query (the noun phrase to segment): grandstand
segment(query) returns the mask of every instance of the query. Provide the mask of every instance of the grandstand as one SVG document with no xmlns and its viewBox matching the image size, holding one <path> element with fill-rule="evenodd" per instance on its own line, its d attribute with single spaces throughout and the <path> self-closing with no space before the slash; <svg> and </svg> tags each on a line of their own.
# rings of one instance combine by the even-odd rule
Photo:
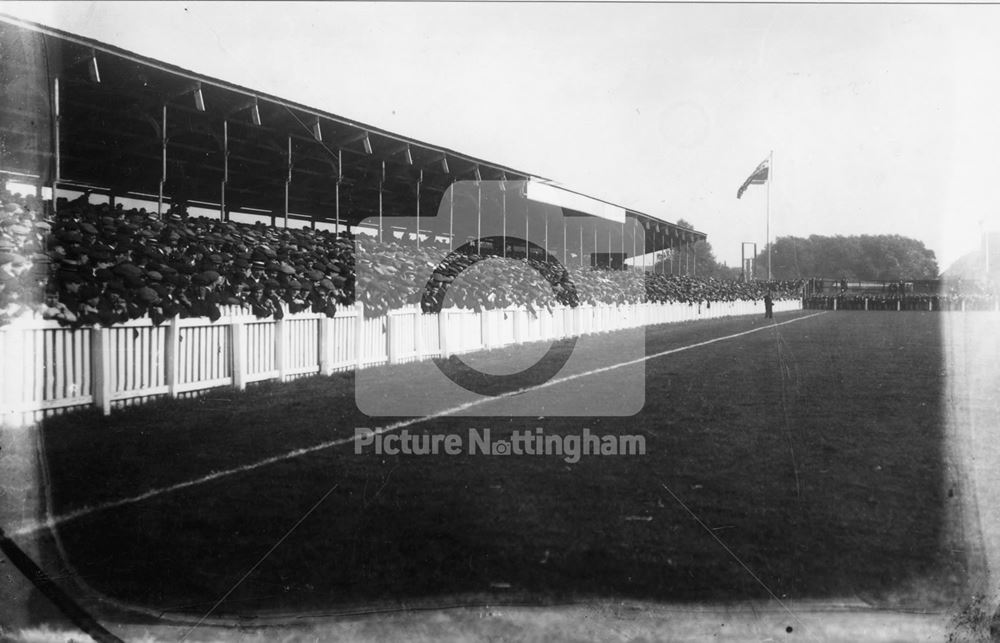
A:
<svg viewBox="0 0 1000 643">
<path fill-rule="evenodd" d="M 6 355 L 19 356 L 18 376 L 4 379 L 4 415 L 9 419 L 94 404 L 104 409 L 165 394 L 174 396 L 221 385 L 245 386 L 246 382 L 469 351 L 516 341 L 545 340 L 648 323 L 757 312 L 765 291 L 772 290 L 781 310 L 798 307 L 799 284 L 729 283 L 689 276 L 690 246 L 706 234 L 563 188 L 528 173 L 401 136 L 49 28 L 2 21 L 0 37 L 5 54 L 0 179 L 35 188 L 26 198 L 3 191 L 3 281 L 0 293 L 0 321 L 14 324 L 2 335 Z M 426 269 L 454 251 L 473 257 L 460 270 L 489 258 L 523 259 L 537 274 L 522 280 L 510 263 L 485 261 L 478 280 L 459 280 L 455 261 Z M 510 321 L 526 313 L 530 319 L 487 335 L 485 316 L 494 309 Z M 464 332 L 455 332 L 447 320 L 466 319 Z M 650 259 L 666 249 L 670 263 Z"/>
<path fill-rule="evenodd" d="M 248 383 L 471 351 L 515 342 L 546 340 L 660 322 L 758 312 L 766 285 L 718 282 L 681 276 L 573 267 L 557 269 L 573 298 L 560 301 L 544 279 L 529 271 L 535 282 L 519 281 L 517 264 L 487 261 L 489 255 L 471 256 L 485 265 L 477 280 L 455 280 L 455 266 L 436 266 L 432 245 L 417 248 L 361 235 L 355 242 L 328 231 L 278 228 L 172 215 L 162 222 L 136 210 L 126 212 L 78 200 L 65 203 L 52 228 L 14 224 L 29 231 L 18 238 L 20 252 L 40 258 L 32 263 L 21 254 L 4 263 L 17 271 L 4 279 L 0 298 L 6 323 L 0 341 L 9 367 L 3 380 L 4 413 L 8 421 L 19 422 L 49 412 L 94 404 L 104 410 L 161 395 L 177 396 L 218 386 L 244 387 Z M 787 297 L 778 310 L 799 308 L 796 288 L 772 286 Z M 5 196 L 26 221 L 38 201 L 22 200 L 27 210 Z M 536 271 L 555 268 L 534 258 L 530 260 Z M 451 281 L 446 304 L 441 284 Z M 28 254 L 47 243 L 49 252 Z"/>
<path fill-rule="evenodd" d="M 183 205 L 216 211 L 220 220 L 267 220 L 287 226 L 300 223 L 346 231 L 371 217 L 380 239 L 391 233 L 394 217 L 411 216 L 421 221 L 415 228 L 394 231 L 410 238 L 442 236 L 463 242 L 476 237 L 476 219 L 435 216 L 449 187 L 457 180 L 521 182 L 529 199 L 507 213 L 511 230 L 523 230 L 526 219 L 541 222 L 540 204 L 564 208 L 589 223 L 583 244 L 575 231 L 549 237 L 549 250 L 559 257 L 562 250 L 580 255 L 619 254 L 632 249 L 633 237 L 623 244 L 626 218 L 644 230 L 636 256 L 671 248 L 684 250 L 706 235 L 649 215 L 565 190 L 529 173 L 479 159 L 178 68 L 103 44 L 48 28 L 4 22 L 0 28 L 5 53 L 4 92 L 0 105 L 4 126 L 0 176 L 45 187 L 50 191 L 85 191 L 106 197 L 113 207 L 119 199 L 133 197 L 155 201 L 155 212 L 162 217 L 172 206 Z M 505 194 L 485 193 L 476 213 L 500 211 L 488 201 L 500 201 Z"/>
</svg>

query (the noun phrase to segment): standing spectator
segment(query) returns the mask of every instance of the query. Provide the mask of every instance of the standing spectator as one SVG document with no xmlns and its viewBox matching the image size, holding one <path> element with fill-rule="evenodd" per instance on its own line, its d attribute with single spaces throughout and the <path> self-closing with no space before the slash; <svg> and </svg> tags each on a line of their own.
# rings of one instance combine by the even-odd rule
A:
<svg viewBox="0 0 1000 643">
<path fill-rule="evenodd" d="M 44 319 L 53 319 L 68 324 L 75 323 L 78 317 L 63 302 L 59 301 L 59 292 L 57 287 L 52 285 L 45 288 L 44 300 L 39 309 Z"/>
</svg>

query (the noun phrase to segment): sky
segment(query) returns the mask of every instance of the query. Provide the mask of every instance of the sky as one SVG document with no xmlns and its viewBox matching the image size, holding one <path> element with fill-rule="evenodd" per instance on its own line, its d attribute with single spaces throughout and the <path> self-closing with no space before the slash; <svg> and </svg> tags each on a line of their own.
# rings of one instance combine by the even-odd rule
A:
<svg viewBox="0 0 1000 643">
<path fill-rule="evenodd" d="M 706 233 L 719 260 L 738 266 L 742 240 L 764 245 L 769 191 L 771 235 L 899 234 L 919 239 L 936 252 L 941 269 L 979 245 L 981 230 L 1000 230 L 1000 195 L 994 186 L 1000 174 L 1000 104 L 1000 6 L 596 3 L 88 3 L 3 3 L 0 12 L 96 39 L 195 71 L 557 181 L 568 188 L 673 221 L 682 218 Z M 735 192 L 744 179 L 773 151 L 771 186 L 753 186 L 737 201 Z"/>
</svg>

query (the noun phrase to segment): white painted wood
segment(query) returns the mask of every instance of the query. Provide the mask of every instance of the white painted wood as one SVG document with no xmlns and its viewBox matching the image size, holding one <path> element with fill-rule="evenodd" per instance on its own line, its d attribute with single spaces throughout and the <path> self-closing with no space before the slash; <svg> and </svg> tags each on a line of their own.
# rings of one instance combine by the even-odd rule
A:
<svg viewBox="0 0 1000 643">
<path fill-rule="evenodd" d="M 274 327 L 274 354 L 275 368 L 278 374 L 278 380 L 283 382 L 287 374 L 286 367 L 286 320 L 283 318 L 276 321 Z"/>
<path fill-rule="evenodd" d="M 0 405 L 6 422 L 15 416 L 28 418 L 64 408 L 96 405 L 106 413 L 115 405 L 131 405 L 166 394 L 174 397 L 220 386 L 246 387 L 249 382 L 350 369 L 498 347 L 515 342 L 545 340 L 666 322 L 762 313 L 760 302 L 718 302 L 710 308 L 676 303 L 565 307 L 537 310 L 537 318 L 520 309 L 475 312 L 455 308 L 425 315 L 414 305 L 365 321 L 362 304 L 340 310 L 333 319 L 307 312 L 276 321 L 259 320 L 236 308 L 213 324 L 203 319 L 175 319 L 158 329 L 147 319 L 131 320 L 117 327 L 71 330 L 41 319 L 20 320 L 0 330 L 0 348 L 9 367 L 0 372 Z M 776 302 L 775 311 L 801 309 L 801 301 Z"/>
<path fill-rule="evenodd" d="M 334 330 L 334 320 L 329 318 L 324 317 L 319 320 L 318 355 L 319 365 L 319 373 L 322 375 L 330 375 L 333 370 L 333 365 L 335 362 L 335 354 L 333 342 Z"/>
<path fill-rule="evenodd" d="M 166 329 L 165 342 L 165 376 L 169 397 L 176 397 L 178 392 L 177 388 L 179 373 L 179 349 L 180 334 L 179 318 L 176 316 L 170 320 Z"/>
<path fill-rule="evenodd" d="M 230 347 L 232 359 L 232 377 L 234 388 L 241 391 L 246 389 L 246 362 L 247 356 L 246 327 L 244 323 L 240 322 L 236 322 L 231 325 L 231 342 Z"/>
<path fill-rule="evenodd" d="M 93 380 L 94 386 L 94 403 L 106 415 L 110 415 L 112 396 L 112 363 L 111 356 L 112 348 L 111 344 L 112 338 L 111 328 L 94 328 L 91 333 L 94 370 Z"/>
<path fill-rule="evenodd" d="M 448 358 L 450 355 L 451 347 L 450 347 L 448 335 L 450 331 L 448 324 L 449 318 L 449 310 L 443 309 L 438 313 L 439 329 L 439 336 L 440 358 Z"/>
</svg>

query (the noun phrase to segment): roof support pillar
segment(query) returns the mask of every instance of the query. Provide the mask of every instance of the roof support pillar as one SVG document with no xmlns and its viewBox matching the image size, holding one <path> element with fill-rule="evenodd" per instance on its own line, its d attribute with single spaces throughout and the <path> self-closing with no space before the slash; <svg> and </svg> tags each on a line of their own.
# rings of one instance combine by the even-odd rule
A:
<svg viewBox="0 0 1000 643">
<path fill-rule="evenodd" d="M 654 226 L 650 224 L 649 230 L 651 238 L 651 247 L 652 251 L 650 259 L 652 271 L 653 275 L 657 273 L 657 263 L 666 262 L 667 258 L 665 253 L 662 257 L 659 252 L 666 249 L 662 248 L 658 248 L 658 241 Z"/>
<path fill-rule="evenodd" d="M 623 220 L 621 227 L 621 262 L 622 260 L 621 269 L 624 270 L 625 268 L 625 262 L 624 264 L 625 256 L 625 243 L 624 239 L 625 235 L 625 220 Z"/>
<path fill-rule="evenodd" d="M 632 267 L 635 268 L 634 261 L 636 254 L 636 222 L 633 218 L 631 230 L 632 232 L 632 253 L 633 263 Z M 623 234 L 623 245 L 624 243 L 624 232 Z"/>
<path fill-rule="evenodd" d="M 607 266 L 610 270 L 611 264 L 611 259 L 610 259 L 612 251 L 612 241 L 611 228 L 609 224 L 607 237 L 608 241 L 608 264 Z"/>
<path fill-rule="evenodd" d="M 52 123 L 53 121 L 53 162 L 54 166 L 51 178 L 51 205 L 53 214 L 57 213 L 57 188 L 61 178 L 60 174 L 61 170 L 60 117 L 60 88 L 59 77 L 53 79 Z"/>
<path fill-rule="evenodd" d="M 418 250 L 420 247 L 420 206 L 421 186 L 423 178 L 423 170 L 419 170 L 419 177 L 416 183 L 416 246 Z"/>
<path fill-rule="evenodd" d="M 450 193 L 449 202 L 449 251 L 454 250 L 454 235 L 453 231 L 454 215 L 454 201 L 455 197 L 454 192 L 455 188 L 455 184 L 453 183 L 449 192 Z"/>
<path fill-rule="evenodd" d="M 545 254 L 543 258 L 546 263 L 548 263 L 548 249 L 549 245 L 548 230 L 548 219 L 547 212 L 543 211 L 544 215 L 544 229 L 543 248 Z"/>
<path fill-rule="evenodd" d="M 649 267 L 648 264 L 650 260 L 654 260 L 654 269 L 655 267 L 655 260 L 656 256 L 655 251 L 655 236 L 651 234 L 651 243 L 650 245 L 652 253 L 652 257 L 647 256 L 651 253 L 646 253 L 645 238 L 645 232 L 644 230 L 643 263 L 643 271 L 647 272 Z M 646 231 L 650 231 L 647 223 Z"/>
<path fill-rule="evenodd" d="M 481 228 L 482 206 L 482 192 L 481 181 L 476 181 L 477 188 L 477 235 L 476 246 L 477 256 L 482 256 L 481 247 Z"/>
<path fill-rule="evenodd" d="M 288 225 L 290 186 L 292 179 L 292 169 L 293 165 L 292 154 L 292 139 L 290 135 L 287 138 L 287 153 L 286 176 L 284 187 L 284 199 L 283 208 L 284 224 L 287 229 Z M 274 218 L 272 215 L 272 227 L 274 224 Z"/>
<path fill-rule="evenodd" d="M 502 203 L 502 257 L 506 258 L 506 242 L 507 206 L 506 191 L 502 191 L 501 195 Z"/>
<path fill-rule="evenodd" d="M 525 257 L 526 259 L 530 258 L 530 252 L 529 248 L 530 242 L 530 221 L 528 215 L 527 202 L 526 200 L 525 215 Z"/>
<path fill-rule="evenodd" d="M 164 187 L 167 176 L 167 107 L 165 103 L 162 105 L 161 122 L 161 173 L 158 190 L 157 215 L 161 220 L 163 215 L 162 211 L 164 195 Z"/>
<path fill-rule="evenodd" d="M 666 246 L 660 248 L 659 243 L 658 234 L 654 224 L 651 224 L 653 254 L 652 259 L 653 263 L 652 270 L 653 274 L 657 274 L 659 265 L 659 274 L 666 274 L 667 267 L 666 263 L 669 257 L 669 253 L 665 252 L 662 256 L 658 253 L 667 250 Z M 669 237 L 667 237 L 668 242 L 669 244 Z"/>
<path fill-rule="evenodd" d="M 226 205 L 226 190 L 229 174 L 229 150 L 228 127 L 228 120 L 223 120 L 223 158 L 224 162 L 223 166 L 224 172 L 220 188 L 220 218 L 223 222 L 228 220 L 228 213 Z"/>
<path fill-rule="evenodd" d="M 653 263 L 652 270 L 653 274 L 666 274 L 666 263 L 668 260 L 668 253 L 664 252 L 664 254 L 660 256 L 660 251 L 666 251 L 665 247 L 658 248 L 658 240 L 655 232 L 655 228 L 651 228 L 652 236 L 652 243 L 653 253 L 651 259 Z"/>
<path fill-rule="evenodd" d="M 378 214 L 378 238 L 381 243 L 383 240 L 383 188 L 385 180 L 385 161 L 381 161 L 381 168 L 379 178 L 379 191 Z"/>
<path fill-rule="evenodd" d="M 335 187 L 335 233 L 338 237 L 340 233 L 341 218 L 340 217 L 340 187 L 343 176 L 342 171 L 342 150 L 338 147 L 337 156 L 337 179 Z"/>
<path fill-rule="evenodd" d="M 563 269 L 566 269 L 567 253 L 567 234 L 566 217 L 564 216 L 560 218 L 562 218 L 563 228 L 563 246 L 562 250 L 563 258 L 562 264 Z"/>
</svg>

